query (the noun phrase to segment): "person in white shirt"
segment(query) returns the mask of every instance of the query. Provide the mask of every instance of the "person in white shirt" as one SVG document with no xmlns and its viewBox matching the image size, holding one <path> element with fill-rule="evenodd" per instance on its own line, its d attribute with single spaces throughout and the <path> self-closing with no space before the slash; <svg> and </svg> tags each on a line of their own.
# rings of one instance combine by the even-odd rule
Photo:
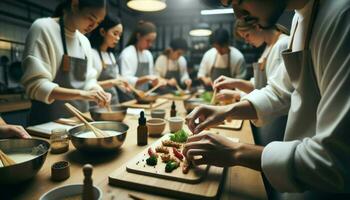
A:
<svg viewBox="0 0 350 200">
<path fill-rule="evenodd" d="M 97 73 L 97 79 L 100 86 L 107 92 L 112 94 L 111 104 L 115 104 L 119 103 L 117 88 L 119 86 L 128 87 L 128 82 L 122 78 L 119 73 L 119 67 L 116 59 L 114 53 L 116 47 L 119 41 L 123 31 L 123 27 L 121 22 L 119 18 L 107 15 L 100 25 L 92 32 L 89 38 L 91 45 L 93 49 L 92 53 L 93 59 L 93 66 Z"/>
<path fill-rule="evenodd" d="M 177 85 L 183 85 L 187 88 L 191 88 L 192 81 L 188 75 L 187 66 L 187 61 L 182 55 L 187 51 L 188 47 L 186 40 L 182 38 L 178 38 L 172 40 L 170 44 L 170 48 L 166 49 L 163 54 L 158 57 L 155 63 L 155 74 L 166 80 L 169 87 L 167 91 L 171 90 L 176 89 Z"/>
<path fill-rule="evenodd" d="M 288 120 L 283 142 L 273 142 L 264 147 L 240 143 L 234 143 L 221 136 L 214 134 L 201 134 L 189 139 L 185 147 L 184 154 L 195 164 L 205 164 L 227 166 L 239 165 L 262 171 L 273 187 L 278 191 L 284 193 L 280 196 L 285 199 L 350 199 L 350 137 L 348 133 L 350 128 L 350 51 L 349 47 L 350 41 L 350 0 L 285 0 L 273 1 L 267 0 L 227 1 L 221 3 L 231 3 L 238 18 L 248 20 L 256 20 L 260 26 L 265 28 L 273 26 L 286 8 L 296 10 L 292 26 L 292 34 L 288 50 L 282 53 L 286 70 L 281 69 L 278 77 L 271 82 L 268 87 L 251 92 L 238 103 L 226 106 L 205 106 L 196 108 L 187 118 L 187 122 L 191 130 L 196 134 L 206 128 L 223 120 L 228 116 L 241 119 L 255 119 L 256 124 L 264 124 L 272 118 L 288 113 Z M 292 92 L 291 98 L 287 98 L 282 94 Z M 194 159 L 194 155 L 201 155 L 202 159 Z M 197 118 L 201 119 L 199 123 L 193 123 Z M 222 157 L 217 157 L 219 151 Z"/>
<path fill-rule="evenodd" d="M 55 120 L 62 117 L 68 117 L 72 116 L 64 107 L 64 103 L 68 102 L 83 112 L 88 111 L 89 106 L 88 101 L 94 101 L 103 107 L 110 102 L 111 95 L 105 92 L 97 83 L 92 65 L 91 52 L 92 50 L 88 39 L 83 35 L 93 30 L 102 21 L 105 16 L 106 10 L 106 0 L 100 0 L 94 1 L 90 0 L 67 0 L 58 6 L 53 18 L 42 18 L 35 21 L 32 25 L 27 36 L 26 41 L 22 64 L 24 72 L 22 79 L 22 83 L 29 98 L 33 100 L 29 120 L 29 125 L 37 124 Z"/>
<path fill-rule="evenodd" d="M 219 28 L 211 35 L 210 40 L 213 47 L 206 52 L 203 57 L 199 68 L 198 75 L 198 79 L 207 87 L 212 87 L 212 82 L 222 75 L 229 77 L 236 78 L 244 79 L 246 76 L 246 70 L 244 57 L 242 53 L 237 49 L 231 46 L 230 45 L 230 39 L 229 32 L 223 28 Z"/>
<path fill-rule="evenodd" d="M 216 98 L 219 101 L 225 103 L 239 101 L 242 95 L 249 93 L 256 89 L 264 88 L 274 77 L 279 68 L 284 66 L 283 60 L 281 52 L 288 48 L 289 36 L 288 37 L 289 31 L 284 26 L 277 24 L 271 28 L 263 29 L 258 26 L 255 21 L 246 21 L 237 19 L 235 25 L 235 32 L 236 38 L 241 38 L 251 45 L 258 48 L 266 43 L 265 49 L 257 63 L 253 63 L 254 73 L 254 77 L 249 81 L 222 76 L 215 81 L 214 84 L 218 92 Z M 282 141 L 285 127 L 288 116 L 284 115 L 273 120 L 261 127 L 252 127 L 256 144 L 261 145 L 266 145 L 272 141 Z M 239 89 L 241 91 L 233 90 L 235 89 Z M 291 96 L 289 92 L 288 97 Z"/>
<path fill-rule="evenodd" d="M 148 49 L 150 49 L 157 36 L 155 24 L 145 21 L 139 21 L 136 27 L 129 40 L 128 45 L 121 53 L 119 60 L 121 68 L 121 72 L 122 76 L 126 78 L 133 86 L 145 91 L 149 89 L 149 81 L 154 86 L 158 84 L 159 78 L 155 76 L 153 70 L 154 66 L 153 57 L 151 53 Z"/>
</svg>

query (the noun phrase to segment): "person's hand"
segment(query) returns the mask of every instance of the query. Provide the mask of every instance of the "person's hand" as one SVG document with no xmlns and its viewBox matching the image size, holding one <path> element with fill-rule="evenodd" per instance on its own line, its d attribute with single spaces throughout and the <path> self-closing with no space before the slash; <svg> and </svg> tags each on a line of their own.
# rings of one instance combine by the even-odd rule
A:
<svg viewBox="0 0 350 200">
<path fill-rule="evenodd" d="M 12 125 L 1 125 L 0 128 L 0 137 L 1 139 L 8 138 L 16 137 L 17 138 L 31 138 L 31 137 L 22 126 Z"/>
<path fill-rule="evenodd" d="M 232 109 L 233 109 L 234 105 L 230 105 L 222 106 L 217 106 L 205 105 L 196 107 L 186 118 L 186 123 L 191 131 L 193 132 L 191 133 L 197 134 L 204 130 L 204 129 L 212 127 L 221 124 L 226 118 L 230 117 Z"/>
<path fill-rule="evenodd" d="M 186 79 L 184 82 L 186 86 L 187 89 L 191 88 L 192 82 L 192 80 L 190 79 Z"/>
<path fill-rule="evenodd" d="M 217 93 L 216 98 L 217 100 L 225 104 L 233 103 L 237 101 L 240 101 L 241 96 L 239 91 L 233 90 L 223 89 L 222 91 L 221 89 L 219 93 Z"/>
<path fill-rule="evenodd" d="M 207 86 L 212 86 L 212 81 L 210 77 L 202 77 L 201 79 L 204 85 Z"/>
<path fill-rule="evenodd" d="M 153 87 L 159 84 L 160 80 L 160 78 L 154 75 L 148 75 L 147 77 L 146 75 L 146 79 L 150 82 L 151 82 L 151 83 Z"/>
<path fill-rule="evenodd" d="M 176 79 L 174 78 L 170 78 L 172 79 L 167 80 L 167 83 L 168 85 L 176 87 L 177 83 L 178 84 Z"/>
<path fill-rule="evenodd" d="M 119 87 L 128 92 L 129 92 L 131 91 L 130 86 L 130 84 L 128 83 L 129 82 L 121 78 L 117 78 L 117 79 L 112 80 L 114 81 L 114 85 Z"/>
<path fill-rule="evenodd" d="M 215 80 L 213 84 L 213 88 L 218 90 L 227 89 L 235 89 L 241 80 L 239 79 L 232 78 L 224 76 L 221 76 Z"/>
<path fill-rule="evenodd" d="M 187 160 L 191 162 L 195 165 L 204 165 L 202 164 L 212 165 L 220 167 L 228 167 L 233 166 L 237 164 L 235 157 L 237 150 L 241 143 L 234 142 L 228 138 L 217 134 L 206 133 L 202 133 L 188 138 L 187 143 L 184 145 L 183 154 L 187 159 Z"/>
<path fill-rule="evenodd" d="M 99 106 L 104 107 L 110 103 L 112 96 L 111 94 L 106 92 L 102 90 L 96 90 L 84 91 L 84 89 L 81 93 L 81 95 L 83 98 L 83 99 L 96 102 Z"/>
</svg>

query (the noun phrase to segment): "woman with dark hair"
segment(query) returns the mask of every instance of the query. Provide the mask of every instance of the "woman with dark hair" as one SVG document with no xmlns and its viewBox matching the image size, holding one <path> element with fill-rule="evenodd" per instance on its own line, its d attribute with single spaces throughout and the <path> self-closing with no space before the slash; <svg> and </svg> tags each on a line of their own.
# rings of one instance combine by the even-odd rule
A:
<svg viewBox="0 0 350 200">
<path fill-rule="evenodd" d="M 251 92 L 256 89 L 261 89 L 268 86 L 268 82 L 274 81 L 278 72 L 284 68 L 281 52 L 286 49 L 289 41 L 289 32 L 286 28 L 279 24 L 267 29 L 262 29 L 257 25 L 255 21 L 237 20 L 235 26 L 235 34 L 237 38 L 245 39 L 245 42 L 255 47 L 259 47 L 266 44 L 265 50 L 257 63 L 253 63 L 254 73 L 254 77 L 249 81 L 231 78 L 222 76 L 214 82 L 214 87 L 220 90 L 216 96 L 219 101 L 231 101 L 240 100 L 241 96 Z M 270 120 L 270 122 L 262 127 L 257 127 L 253 126 L 253 130 L 255 142 L 260 145 L 266 145 L 272 141 L 282 141 L 287 120 L 287 116 L 285 115 Z M 244 92 L 243 93 L 232 89 L 238 89 Z"/>
<path fill-rule="evenodd" d="M 230 45 L 230 37 L 229 32 L 225 29 L 219 28 L 212 34 L 210 38 L 210 42 L 213 47 L 205 53 L 202 59 L 198 73 L 198 79 L 201 80 L 204 86 L 211 88 L 212 82 L 222 75 L 234 78 L 246 78 L 246 70 L 244 57 L 242 53 L 237 49 L 231 46 Z"/>
<path fill-rule="evenodd" d="M 94 61 L 93 65 L 97 72 L 97 79 L 100 86 L 105 89 L 105 91 L 112 94 L 112 98 L 111 103 L 115 104 L 119 103 L 117 92 L 117 86 L 124 86 L 128 87 L 128 82 L 122 79 L 119 73 L 119 68 L 114 53 L 115 48 L 119 41 L 123 31 L 123 27 L 121 22 L 119 18 L 107 15 L 104 20 L 91 34 L 89 38 L 91 44 L 93 49 L 92 56 L 93 54 Z"/>
<path fill-rule="evenodd" d="M 165 50 L 162 55 L 158 57 L 155 63 L 155 74 L 165 79 L 166 79 L 168 86 L 176 87 L 179 84 L 183 84 L 188 88 L 191 86 L 192 82 L 188 74 L 187 69 L 187 64 L 186 60 L 182 55 L 187 51 L 188 47 L 186 40 L 182 38 L 178 38 L 171 41 L 170 47 Z"/>
<path fill-rule="evenodd" d="M 153 62 L 153 57 L 150 51 L 148 50 L 152 45 L 155 40 L 157 35 L 155 26 L 152 22 L 140 21 L 137 25 L 129 40 L 128 45 L 122 52 L 120 56 L 121 73 L 123 77 L 127 78 L 129 83 L 140 89 L 145 90 L 149 89 L 148 84 L 150 81 L 154 87 L 156 85 L 159 83 L 159 77 L 155 76 L 153 72 L 154 63 Z"/>
<path fill-rule="evenodd" d="M 33 100 L 29 120 L 29 124 L 33 125 L 55 120 L 62 117 L 71 117 L 64 107 L 64 103 L 68 102 L 83 112 L 88 111 L 89 106 L 88 101 L 96 101 L 100 106 L 104 106 L 110 102 L 111 95 L 105 92 L 98 84 L 95 78 L 95 71 L 92 65 L 91 48 L 89 40 L 83 35 L 90 32 L 104 19 L 106 11 L 106 0 L 65 0 L 56 10 L 53 18 L 42 18 L 35 21 L 32 25 L 27 36 L 23 60 L 23 66 L 24 74 L 22 78 L 22 83 L 26 90 L 27 95 Z"/>
</svg>

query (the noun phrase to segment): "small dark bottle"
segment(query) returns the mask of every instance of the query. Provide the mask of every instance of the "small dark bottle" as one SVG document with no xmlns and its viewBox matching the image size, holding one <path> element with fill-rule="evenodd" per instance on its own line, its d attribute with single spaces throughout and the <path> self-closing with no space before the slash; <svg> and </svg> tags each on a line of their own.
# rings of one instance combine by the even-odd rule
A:
<svg viewBox="0 0 350 200">
<path fill-rule="evenodd" d="M 174 101 L 173 100 L 171 107 L 170 117 L 175 117 L 176 115 L 176 106 Z"/>
<path fill-rule="evenodd" d="M 146 119 L 144 115 L 144 112 L 142 111 L 138 120 L 139 124 L 138 128 L 137 129 L 137 144 L 138 146 L 142 146 L 147 145 L 148 141 L 148 129 L 146 125 Z"/>
</svg>

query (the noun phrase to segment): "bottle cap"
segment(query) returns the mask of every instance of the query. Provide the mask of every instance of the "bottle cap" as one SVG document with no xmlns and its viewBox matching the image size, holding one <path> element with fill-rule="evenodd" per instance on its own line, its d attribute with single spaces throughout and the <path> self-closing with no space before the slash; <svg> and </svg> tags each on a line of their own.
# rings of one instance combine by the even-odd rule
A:
<svg viewBox="0 0 350 200">
<path fill-rule="evenodd" d="M 171 109 L 176 109 L 176 106 L 174 101 L 172 101 Z"/>
<path fill-rule="evenodd" d="M 139 125 L 146 125 L 146 119 L 144 115 L 144 111 L 141 111 L 139 119 L 138 118 Z"/>
</svg>

